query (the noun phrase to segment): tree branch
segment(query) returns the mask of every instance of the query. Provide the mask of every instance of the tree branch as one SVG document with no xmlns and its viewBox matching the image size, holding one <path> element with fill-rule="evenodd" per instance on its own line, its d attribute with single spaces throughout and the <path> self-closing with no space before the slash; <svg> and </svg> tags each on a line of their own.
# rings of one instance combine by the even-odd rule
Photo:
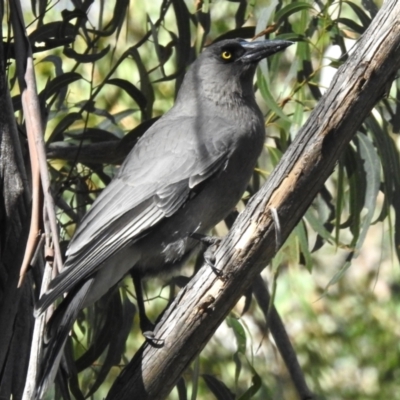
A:
<svg viewBox="0 0 400 400">
<path fill-rule="evenodd" d="M 167 310 L 155 330 L 156 337 L 165 341 L 163 348 L 154 348 L 149 342 L 143 345 L 117 379 L 106 399 L 120 400 L 134 398 L 157 400 L 165 398 L 177 382 L 183 372 L 202 349 L 234 305 L 275 253 L 275 227 L 269 211 L 271 207 L 276 208 L 282 229 L 282 241 L 287 238 L 331 173 L 337 161 L 363 121 L 384 93 L 400 66 L 400 3 L 396 0 L 387 0 L 357 45 L 346 63 L 338 70 L 330 89 L 321 100 L 269 179 L 257 195 L 252 198 L 246 209 L 238 218 L 228 236 L 224 238 L 216 254 L 216 267 L 224 273 L 217 277 L 209 266 L 203 266 L 194 278 L 178 294 L 176 299 Z"/>
<path fill-rule="evenodd" d="M 61 269 L 62 261 L 58 238 L 58 230 L 54 202 L 51 193 L 43 135 L 43 124 L 41 116 L 34 72 L 32 50 L 25 30 L 21 6 L 19 1 L 10 2 L 11 20 L 15 37 L 16 60 L 16 64 L 27 133 L 32 166 L 32 194 L 33 198 L 31 228 L 23 264 L 21 268 L 19 287 L 22 283 L 23 277 L 29 265 L 39 239 L 39 213 L 40 193 L 39 177 L 42 183 L 43 192 L 45 204 L 49 217 L 51 230 L 52 242 L 55 252 L 55 259 L 57 267 Z"/>
<path fill-rule="evenodd" d="M 91 164 L 121 164 L 133 147 L 134 143 L 130 143 L 125 146 L 120 146 L 121 141 L 114 140 L 112 141 L 107 141 L 99 143 L 83 144 L 81 146 L 73 145 L 65 146 L 65 143 L 60 144 L 56 143 L 51 143 L 47 150 L 47 159 L 61 159 L 65 160 Z"/>
</svg>

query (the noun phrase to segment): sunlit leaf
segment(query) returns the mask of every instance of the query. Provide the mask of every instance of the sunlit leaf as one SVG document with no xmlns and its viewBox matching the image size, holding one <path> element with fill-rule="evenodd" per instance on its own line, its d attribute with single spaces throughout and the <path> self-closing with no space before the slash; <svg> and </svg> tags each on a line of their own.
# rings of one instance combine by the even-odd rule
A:
<svg viewBox="0 0 400 400">
<path fill-rule="evenodd" d="M 380 161 L 376 150 L 368 136 L 359 133 L 357 137 L 359 141 L 358 149 L 361 157 L 364 162 L 364 168 L 366 175 L 366 189 L 365 193 L 364 206 L 367 210 L 367 214 L 363 217 L 360 228 L 360 233 L 355 247 L 356 257 L 365 239 L 368 230 L 372 222 L 373 217 L 376 205 L 377 197 L 380 186 Z"/>
<path fill-rule="evenodd" d="M 269 109 L 279 116 L 281 118 L 285 120 L 289 120 L 289 118 L 283 113 L 281 108 L 277 104 L 275 99 L 269 89 L 265 79 L 260 70 L 257 73 L 257 80 L 259 89 L 262 96 Z"/>
<path fill-rule="evenodd" d="M 362 24 L 365 29 L 369 26 L 371 22 L 371 18 L 366 14 L 364 10 L 355 3 L 356 2 L 344 0 L 343 3 L 348 4 L 353 10 L 356 14 L 360 20 Z"/>
<path fill-rule="evenodd" d="M 311 255 L 309 248 L 308 240 L 305 228 L 303 223 L 301 221 L 296 227 L 294 231 L 299 242 L 300 250 L 304 258 L 304 261 L 306 269 L 311 272 L 313 267 L 313 263 Z"/>
<path fill-rule="evenodd" d="M 275 14 L 275 18 L 274 18 L 277 23 L 281 22 L 281 20 L 286 19 L 291 15 L 300 11 L 305 10 L 312 10 L 313 6 L 310 4 L 305 2 L 297 1 L 296 1 L 284 7 Z"/>
</svg>

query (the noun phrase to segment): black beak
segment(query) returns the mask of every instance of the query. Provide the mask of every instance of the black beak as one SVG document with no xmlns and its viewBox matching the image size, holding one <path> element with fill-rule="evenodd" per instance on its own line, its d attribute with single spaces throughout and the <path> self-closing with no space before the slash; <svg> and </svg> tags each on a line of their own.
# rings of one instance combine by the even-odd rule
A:
<svg viewBox="0 0 400 400">
<path fill-rule="evenodd" d="M 240 57 L 240 60 L 246 63 L 254 63 L 258 62 L 263 59 L 276 53 L 282 51 L 293 44 L 294 42 L 282 40 L 266 40 L 250 42 L 244 40 L 239 44 L 245 49 L 245 53 Z"/>
</svg>

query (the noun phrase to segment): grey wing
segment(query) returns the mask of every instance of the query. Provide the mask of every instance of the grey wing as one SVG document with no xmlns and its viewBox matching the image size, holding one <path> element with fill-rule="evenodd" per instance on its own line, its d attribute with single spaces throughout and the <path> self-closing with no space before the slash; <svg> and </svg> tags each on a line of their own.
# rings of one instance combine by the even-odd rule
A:
<svg viewBox="0 0 400 400">
<path fill-rule="evenodd" d="M 38 307 L 40 313 L 58 297 L 95 272 L 104 261 L 123 248 L 132 244 L 145 234 L 147 230 L 165 218 L 174 214 L 187 200 L 192 190 L 207 179 L 225 168 L 229 155 L 229 143 L 215 145 L 215 143 L 199 146 L 192 132 L 180 132 L 178 128 L 170 125 L 163 138 L 169 140 L 168 146 L 158 146 L 156 131 L 164 128 L 161 124 L 156 123 L 143 141 L 139 143 L 123 164 L 117 176 L 103 191 L 84 218 L 71 242 L 67 252 L 68 258 L 62 272 L 51 282 L 48 293 L 41 298 Z M 180 120 L 181 127 L 184 121 Z"/>
</svg>

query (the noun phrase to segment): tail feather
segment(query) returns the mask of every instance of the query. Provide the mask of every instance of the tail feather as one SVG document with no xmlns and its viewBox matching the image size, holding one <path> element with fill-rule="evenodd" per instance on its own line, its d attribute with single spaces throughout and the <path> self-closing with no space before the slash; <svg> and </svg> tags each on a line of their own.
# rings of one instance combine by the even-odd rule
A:
<svg viewBox="0 0 400 400">
<path fill-rule="evenodd" d="M 35 400 L 41 399 L 49 386 L 54 380 L 58 370 L 60 362 L 62 358 L 65 344 L 74 323 L 77 318 L 79 311 L 81 310 L 88 293 L 94 282 L 94 278 L 91 278 L 76 290 L 72 291 L 68 295 L 58 307 L 48 323 L 46 342 L 44 345 L 41 367 L 38 376 L 35 393 Z"/>
</svg>

